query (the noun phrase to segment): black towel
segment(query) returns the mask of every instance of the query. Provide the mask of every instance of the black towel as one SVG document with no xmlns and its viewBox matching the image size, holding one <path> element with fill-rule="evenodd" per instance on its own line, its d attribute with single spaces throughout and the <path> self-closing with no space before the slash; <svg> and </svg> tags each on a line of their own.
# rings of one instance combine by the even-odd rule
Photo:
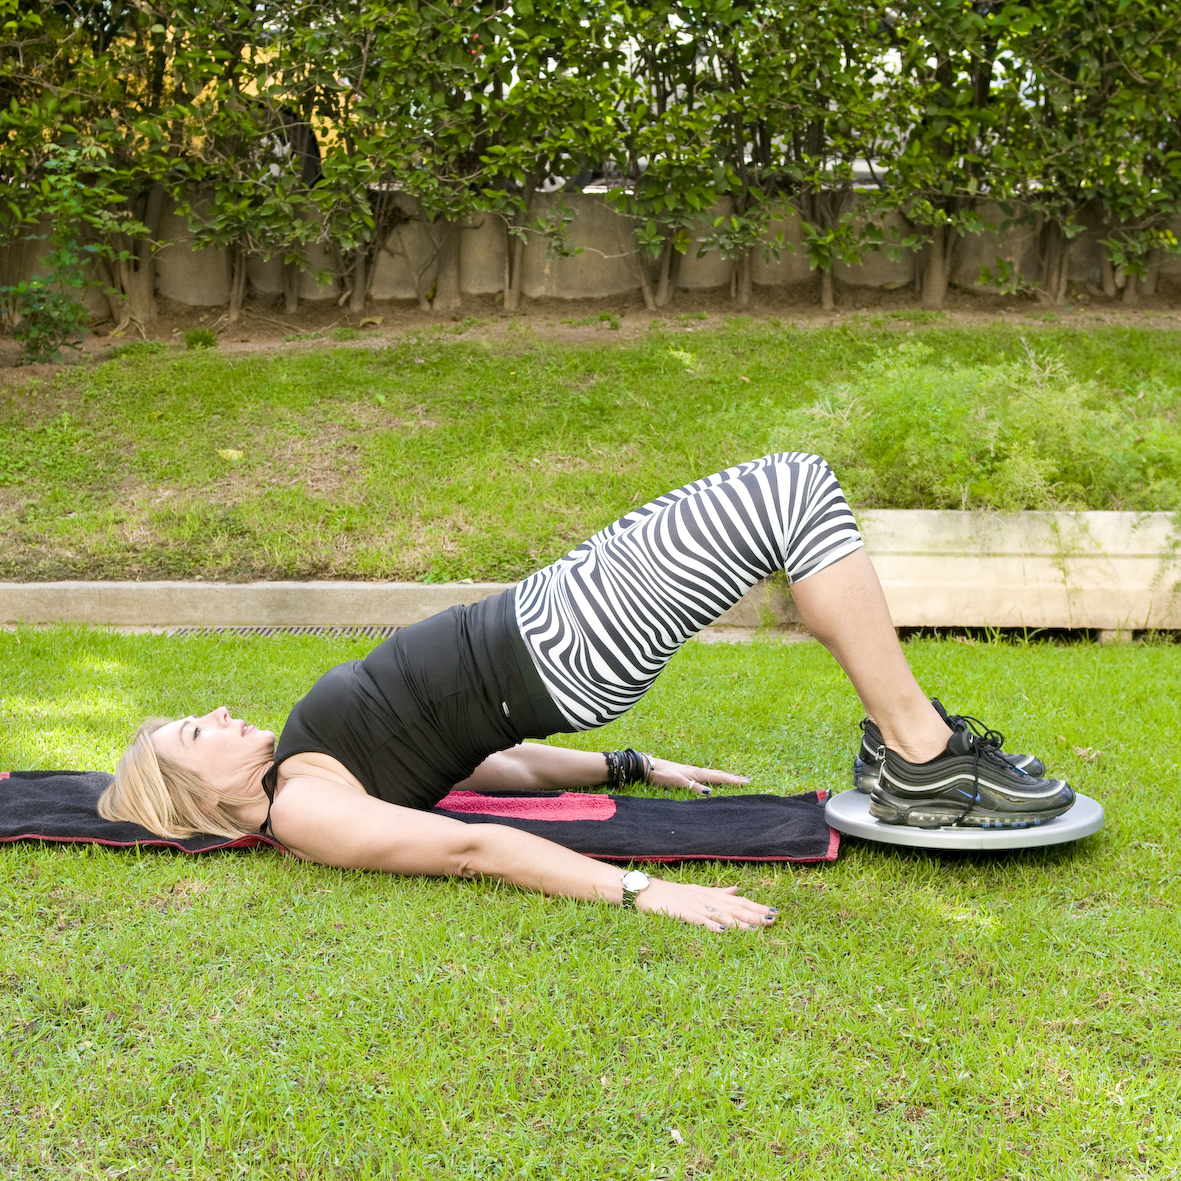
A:
<svg viewBox="0 0 1181 1181">
<path fill-rule="evenodd" d="M 522 829 L 601 860 L 675 862 L 689 859 L 810 862 L 834 860 L 840 839 L 824 820 L 823 794 L 813 793 L 795 796 L 721 796 L 689 801 L 579 793 L 451 793 L 435 811 L 468 823 L 499 823 Z M 206 835 L 178 841 L 161 838 L 132 823 L 105 821 L 95 812 L 96 799 L 112 778 L 107 772 L 0 772 L 0 843 L 21 840 L 98 843 L 103 845 L 163 847 L 192 853 L 280 844 L 259 833 L 233 839 Z"/>
<path fill-rule="evenodd" d="M 202 835 L 178 841 L 162 838 L 133 823 L 106 821 L 95 811 L 98 798 L 114 777 L 107 772 L 25 771 L 0 774 L 0 843 L 24 839 L 57 842 L 95 843 L 113 846 L 146 846 L 170 848 L 190 853 L 200 853 L 223 849 L 249 848 L 259 845 L 282 846 L 261 833 L 233 839 L 214 835 Z"/>
<path fill-rule="evenodd" d="M 813 792 L 789 797 L 765 795 L 720 796 L 684 801 L 645 797 L 575 793 L 513 792 L 482 794 L 455 791 L 438 804 L 435 811 L 471 823 L 501 823 L 520 828 L 587 855 L 603 860 L 671 862 L 697 860 L 817 862 L 835 860 L 839 849 L 839 834 L 824 821 L 824 793 Z M 575 819 L 562 818 L 563 805 L 567 805 Z M 452 801 L 462 806 L 462 811 L 450 810 Z M 528 800 L 542 807 L 522 807 Z"/>
</svg>

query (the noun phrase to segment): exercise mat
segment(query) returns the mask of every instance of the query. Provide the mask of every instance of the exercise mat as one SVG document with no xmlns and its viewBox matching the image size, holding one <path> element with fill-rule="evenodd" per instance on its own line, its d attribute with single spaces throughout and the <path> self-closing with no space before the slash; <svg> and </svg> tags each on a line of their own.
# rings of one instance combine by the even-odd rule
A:
<svg viewBox="0 0 1181 1181">
<path fill-rule="evenodd" d="M 720 796 L 688 801 L 579 792 L 485 793 L 451 792 L 434 811 L 467 823 L 498 823 L 522 829 L 601 860 L 670 862 L 696 860 L 820 862 L 834 860 L 839 848 L 839 835 L 825 822 L 823 792 L 786 797 L 762 795 Z M 135 824 L 107 821 L 98 816 L 95 802 L 113 777 L 106 772 L 21 771 L 0 774 L 0 843 L 21 840 L 92 843 L 116 847 L 161 847 L 191 853 L 281 845 L 265 835 L 253 834 L 233 839 L 208 834 L 178 841 L 162 838 Z"/>
<path fill-rule="evenodd" d="M 510 824 L 597 859 L 667 862 L 698 860 L 817 862 L 835 860 L 839 849 L 839 835 L 824 818 L 824 792 L 783 797 L 767 795 L 716 796 L 685 801 L 646 797 L 580 793 L 489 793 L 451 792 L 434 810 L 464 821 Z"/>
<path fill-rule="evenodd" d="M 146 846 L 168 848 L 189 853 L 201 853 L 224 849 L 241 849 L 264 845 L 282 848 L 277 842 L 262 834 L 252 834 L 234 839 L 206 834 L 182 840 L 162 838 L 133 823 L 107 821 L 96 812 L 97 799 L 114 777 L 105 772 L 47 771 L 0 772 L 0 843 L 21 840 L 72 843 L 94 843 L 116 847 Z"/>
</svg>

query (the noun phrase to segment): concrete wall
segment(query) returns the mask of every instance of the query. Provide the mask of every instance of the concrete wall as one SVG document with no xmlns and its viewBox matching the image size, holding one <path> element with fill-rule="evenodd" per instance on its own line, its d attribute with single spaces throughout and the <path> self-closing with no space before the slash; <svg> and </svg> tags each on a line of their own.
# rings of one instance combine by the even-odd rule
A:
<svg viewBox="0 0 1181 1181">
<path fill-rule="evenodd" d="M 194 306 L 212 306 L 228 304 L 230 297 L 231 267 L 229 251 L 223 248 L 195 249 L 188 221 L 176 212 L 175 205 L 171 204 L 161 219 L 160 239 L 165 243 L 156 253 L 156 280 L 158 293 L 166 298 Z"/>
<path fill-rule="evenodd" d="M 984 202 L 978 211 L 983 221 L 995 228 L 964 236 L 956 245 L 951 277 L 953 283 L 968 290 L 995 291 L 995 285 L 980 283 L 981 268 L 996 272 L 998 257 L 1008 262 L 1032 281 L 1036 281 L 1038 269 L 1038 227 L 1028 225 L 1013 225 L 1003 233 L 998 229 L 1010 218 L 996 202 Z"/>
<path fill-rule="evenodd" d="M 730 216 L 734 210 L 731 198 L 724 198 L 703 216 L 692 223 L 690 230 L 693 241 L 680 263 L 678 286 L 686 290 L 699 290 L 729 287 L 736 265 L 734 260 L 724 258 L 718 251 L 711 251 L 699 258 L 698 254 L 700 239 L 713 230 L 713 220 L 720 216 Z"/>
<path fill-rule="evenodd" d="M 441 228 L 418 220 L 412 220 L 399 225 L 388 237 L 384 247 L 376 256 L 369 297 L 378 300 L 402 299 L 411 300 L 416 298 L 414 275 L 418 274 L 422 291 L 427 293 L 436 282 L 438 271 L 438 249 L 441 242 Z M 412 217 L 417 205 L 409 196 L 399 200 L 405 214 Z M 503 276 L 496 289 L 503 287 Z M 461 252 L 467 244 L 461 241 Z"/>
<path fill-rule="evenodd" d="M 809 267 L 805 250 L 800 218 L 793 208 L 788 206 L 780 208 L 772 218 L 770 225 L 772 240 L 776 234 L 782 234 L 783 242 L 778 259 L 773 255 L 766 260 L 761 252 L 756 251 L 753 269 L 753 283 L 763 286 L 782 286 L 796 284 L 815 277 L 816 272 Z"/>
<path fill-rule="evenodd" d="M 536 196 L 529 221 L 544 217 L 562 203 L 576 214 L 569 228 L 570 245 L 582 252 L 566 257 L 548 257 L 546 242 L 531 236 L 524 253 L 521 287 L 523 294 L 532 298 L 571 298 L 575 292 L 581 297 L 601 297 L 633 291 L 640 287 L 639 260 L 631 220 L 618 214 L 597 195 L 577 193 L 553 193 Z"/>
<path fill-rule="evenodd" d="M 1181 628 L 1181 541 L 1173 515 L 1108 512 L 991 514 L 910 510 L 861 513 L 862 533 L 883 585 L 894 622 L 899 626 L 970 626 L 1122 629 Z"/>
<path fill-rule="evenodd" d="M 282 254 L 272 256 L 250 255 L 247 260 L 247 274 L 249 291 L 259 295 L 277 296 L 285 293 L 284 260 Z M 326 282 L 319 282 L 314 275 L 305 270 L 300 270 L 298 295 L 301 300 L 322 301 L 336 298 L 339 294 L 337 283 L 330 277 Z M 304 248 L 304 256 L 310 265 L 330 273 L 335 269 L 331 248 L 327 244 L 317 243 Z M 170 296 L 183 304 L 195 302 L 178 296 Z M 163 289 L 159 288 L 161 294 L 167 294 Z"/>
<path fill-rule="evenodd" d="M 902 251 L 896 261 L 883 250 L 866 251 L 858 265 L 851 266 L 838 261 L 833 268 L 834 279 L 849 285 L 867 287 L 887 287 L 895 289 L 911 282 L 915 276 L 915 255 L 909 250 Z M 910 231 L 909 222 L 899 213 L 891 213 L 883 220 L 887 238 L 905 238 Z"/>
<path fill-rule="evenodd" d="M 545 241 L 534 235 L 525 249 L 522 288 L 526 297 L 566 299 L 609 296 L 639 291 L 640 264 L 629 219 L 614 212 L 600 194 L 554 194 L 538 195 L 532 216 L 542 216 L 562 201 L 575 212 L 569 239 L 581 252 L 565 258 L 547 257 Z M 195 306 L 226 304 L 229 297 L 228 251 L 217 249 L 193 250 L 190 228 L 172 209 L 165 214 L 157 260 L 158 290 L 163 297 Z M 416 290 L 410 266 L 421 271 L 420 289 L 427 293 L 436 282 L 439 228 L 414 218 L 414 202 L 405 198 L 409 220 L 393 232 L 375 264 L 370 293 L 374 300 L 414 300 Z M 980 212 L 996 228 L 964 238 L 958 245 L 952 275 L 954 285 L 984 291 L 978 282 L 981 266 L 994 269 L 998 256 L 1011 262 L 1031 279 L 1037 279 L 1037 225 L 1013 225 L 1002 233 L 999 227 L 1008 217 L 996 204 L 986 204 Z M 507 236 L 502 219 L 490 214 L 461 229 L 460 284 L 464 293 L 490 295 L 503 290 Z M 786 244 L 778 260 L 756 253 L 753 280 L 766 288 L 794 284 L 814 278 L 805 257 L 799 217 L 785 205 L 772 216 L 772 232 L 782 232 Z M 715 251 L 697 258 L 698 243 L 712 228 L 713 218 L 731 213 L 731 202 L 726 198 L 691 227 L 695 240 L 681 262 L 678 284 L 684 290 L 728 289 L 736 264 Z M 916 255 L 905 251 L 896 262 L 880 251 L 869 251 L 858 266 L 836 265 L 835 278 L 848 285 L 893 289 L 910 283 L 915 277 Z M 1070 242 L 1068 267 L 1071 280 L 1099 284 L 1102 226 L 1094 213 L 1083 211 L 1084 231 Z M 33 276 L 45 244 L 21 242 L 0 249 L 0 274 L 7 283 Z M 251 257 L 248 261 L 249 288 L 259 295 L 279 295 L 284 291 L 282 258 Z M 300 298 L 327 301 L 340 295 L 338 282 L 319 283 L 305 271 L 300 278 Z M 316 269 L 331 273 L 336 265 L 331 243 L 314 243 L 305 248 L 306 259 Z M 92 287 L 84 297 L 93 314 L 105 315 L 108 308 L 98 289 Z M 1161 275 L 1181 280 L 1181 255 L 1162 259 Z M 888 219 L 901 236 L 910 228 L 900 213 Z"/>
<path fill-rule="evenodd" d="M 1038 221 L 1011 225 L 1002 232 L 1001 227 L 1012 218 L 996 202 L 985 202 L 979 209 L 982 218 L 994 228 L 977 235 L 968 235 L 958 244 L 953 264 L 952 281 L 961 288 L 980 291 L 995 291 L 995 285 L 978 282 L 982 266 L 995 271 L 997 258 L 1010 262 L 1031 281 L 1036 282 L 1039 276 L 1039 238 L 1042 226 Z M 1098 210 L 1088 207 L 1076 219 L 1083 228 L 1067 245 L 1067 276 L 1069 281 L 1098 285 L 1102 283 L 1101 263 L 1102 251 L 1101 240 L 1109 234 Z M 1177 261 L 1177 273 L 1181 276 L 1181 257 Z M 1162 274 L 1168 274 L 1166 262 L 1161 269 Z"/>
<path fill-rule="evenodd" d="M 460 258 L 460 286 L 464 293 L 477 295 L 492 294 L 502 291 L 504 287 L 506 230 L 504 220 L 494 214 L 486 214 L 481 219 L 463 227 Z"/>
<path fill-rule="evenodd" d="M 51 248 L 46 236 L 51 232 L 48 223 L 42 223 L 32 233 L 31 238 L 15 242 L 6 247 L 0 247 L 0 286 L 16 285 L 24 281 L 28 281 L 45 272 L 43 257 Z M 78 294 L 91 316 L 99 318 L 109 315 L 109 306 L 99 286 L 92 266 L 87 265 L 84 272 L 94 281 Z"/>
</svg>

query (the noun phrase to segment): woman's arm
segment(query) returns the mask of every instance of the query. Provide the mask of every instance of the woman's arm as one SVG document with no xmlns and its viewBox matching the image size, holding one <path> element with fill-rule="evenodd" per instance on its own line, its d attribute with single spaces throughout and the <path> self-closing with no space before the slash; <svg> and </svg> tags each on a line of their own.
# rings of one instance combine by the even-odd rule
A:
<svg viewBox="0 0 1181 1181">
<path fill-rule="evenodd" d="M 517 829 L 497 824 L 468 825 L 454 819 L 393 805 L 338 783 L 312 776 L 288 778 L 271 811 L 272 831 L 297 857 L 343 868 L 361 868 L 409 875 L 491 877 L 550 894 L 617 903 L 622 901 L 621 870 Z M 774 921 L 770 909 L 737 895 L 736 887 L 718 888 L 668 882 L 653 878 L 651 886 L 637 897 L 637 909 L 669 915 L 717 931 L 738 927 L 756 928 Z"/>
<path fill-rule="evenodd" d="M 607 779 L 606 760 L 602 754 L 532 743 L 521 744 L 489 756 L 467 780 L 454 786 L 462 790 L 555 790 L 604 784 Z M 750 782 L 748 778 L 710 769 L 654 758 L 650 782 L 657 785 L 690 788 L 702 795 L 701 785 L 716 784 L 744 785 Z"/>
</svg>

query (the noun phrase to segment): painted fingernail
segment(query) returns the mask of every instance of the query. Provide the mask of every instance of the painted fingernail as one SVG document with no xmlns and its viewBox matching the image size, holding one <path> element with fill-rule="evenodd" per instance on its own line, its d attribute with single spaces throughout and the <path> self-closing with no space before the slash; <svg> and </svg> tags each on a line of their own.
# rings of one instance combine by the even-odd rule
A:
<svg viewBox="0 0 1181 1181">
<path fill-rule="evenodd" d="M 771 923 L 775 921 L 776 916 L 772 914 L 765 915 L 763 921 L 767 923 Z"/>
<path fill-rule="evenodd" d="M 769 907 L 768 908 L 769 913 L 776 916 L 779 912 L 779 908 Z"/>
<path fill-rule="evenodd" d="M 712 794 L 712 788 L 708 787 L 702 787 L 699 793 L 703 796 L 708 796 Z"/>
</svg>

